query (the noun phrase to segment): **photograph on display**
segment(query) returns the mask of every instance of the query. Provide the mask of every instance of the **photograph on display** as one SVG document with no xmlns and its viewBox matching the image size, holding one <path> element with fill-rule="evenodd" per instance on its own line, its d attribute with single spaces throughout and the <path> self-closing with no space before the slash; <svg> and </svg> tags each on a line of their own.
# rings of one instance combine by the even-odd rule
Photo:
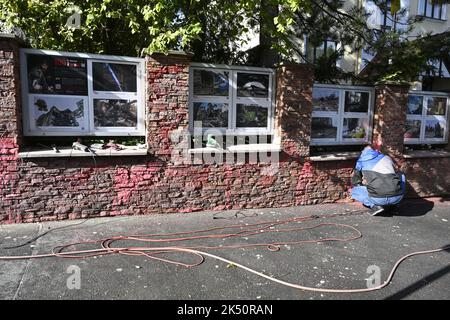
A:
<svg viewBox="0 0 450 320">
<path fill-rule="evenodd" d="M 446 111 L 447 102 L 447 98 L 445 97 L 428 97 L 427 100 L 427 114 L 430 115 L 445 115 Z"/>
<path fill-rule="evenodd" d="M 112 63 L 106 62 L 92 62 L 93 74 L 93 91 L 122 92 L 137 92 L 137 64 L 132 64 Z"/>
<path fill-rule="evenodd" d="M 337 123 L 337 119 L 328 117 L 313 117 L 312 119 L 311 136 L 312 138 L 321 139 L 325 138 L 330 139 L 336 139 L 337 135 L 337 129 L 338 125 Z"/>
<path fill-rule="evenodd" d="M 94 99 L 94 125 L 97 127 L 137 127 L 137 100 L 109 99 Z"/>
<path fill-rule="evenodd" d="M 367 113 L 369 108 L 369 92 L 347 91 L 345 93 L 345 106 L 344 111 L 346 112 L 350 112 Z"/>
<path fill-rule="evenodd" d="M 438 120 L 426 120 L 425 125 L 425 138 L 429 138 L 430 139 L 435 138 L 439 139 L 444 137 L 444 127 L 440 121 Z"/>
<path fill-rule="evenodd" d="M 268 108 L 259 105 L 253 104 L 237 104 L 237 108 L 236 127 L 267 127 L 268 121 Z"/>
<path fill-rule="evenodd" d="M 267 74 L 237 73 L 237 96 L 240 97 L 269 98 L 269 75 Z"/>
<path fill-rule="evenodd" d="M 229 71 L 199 70 L 197 68 L 194 72 L 194 95 L 224 96 L 229 96 Z"/>
<path fill-rule="evenodd" d="M 34 54 L 29 54 L 27 57 L 27 67 L 28 87 L 29 93 L 40 94 L 75 95 L 87 95 L 87 66 L 86 59 L 70 57 L 65 57 Z"/>
<path fill-rule="evenodd" d="M 211 128 L 215 127 L 220 128 L 228 127 L 228 104 L 224 103 L 194 103 L 194 118 L 193 116 L 194 121 L 202 121 L 202 127 Z"/>
<path fill-rule="evenodd" d="M 321 111 L 338 112 L 339 106 L 339 92 L 338 90 L 323 88 L 313 88 L 313 111 Z"/>
<path fill-rule="evenodd" d="M 408 97 L 408 101 L 407 114 L 420 115 L 422 114 L 423 102 L 423 98 L 422 96 L 410 95 Z"/>
<path fill-rule="evenodd" d="M 343 125 L 342 137 L 345 139 L 362 139 L 366 138 L 366 134 L 368 127 L 368 120 L 363 118 L 344 118 Z"/>
<path fill-rule="evenodd" d="M 32 111 L 33 118 L 33 125 L 36 127 L 80 127 L 81 130 L 84 130 L 84 126 L 85 116 L 84 112 L 85 104 L 85 99 L 81 97 L 69 97 L 35 96 L 30 99 L 30 107 Z"/>
<path fill-rule="evenodd" d="M 418 139 L 420 138 L 421 122 L 420 120 L 406 120 L 406 126 L 405 131 L 404 138 L 409 139 Z"/>
</svg>

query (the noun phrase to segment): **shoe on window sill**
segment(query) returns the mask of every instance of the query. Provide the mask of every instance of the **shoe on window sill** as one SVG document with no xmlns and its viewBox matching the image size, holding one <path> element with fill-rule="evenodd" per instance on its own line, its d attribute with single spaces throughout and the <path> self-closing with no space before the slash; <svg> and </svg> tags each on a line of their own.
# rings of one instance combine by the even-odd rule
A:
<svg viewBox="0 0 450 320">
<path fill-rule="evenodd" d="M 375 216 L 385 211 L 386 210 L 382 207 L 376 205 L 371 208 L 371 212 L 372 216 Z"/>
</svg>

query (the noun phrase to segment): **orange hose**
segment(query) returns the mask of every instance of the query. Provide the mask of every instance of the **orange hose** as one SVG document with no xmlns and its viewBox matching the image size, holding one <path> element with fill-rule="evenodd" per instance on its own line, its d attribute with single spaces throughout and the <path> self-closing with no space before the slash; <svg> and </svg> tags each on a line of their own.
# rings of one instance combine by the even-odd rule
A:
<svg viewBox="0 0 450 320">
<path fill-rule="evenodd" d="M 0 260 L 18 260 L 54 257 L 69 258 L 85 258 L 102 255 L 117 254 L 143 256 L 159 261 L 186 267 L 188 268 L 200 265 L 206 256 L 230 264 L 269 280 L 290 287 L 308 291 L 334 293 L 357 293 L 375 291 L 383 288 L 390 283 L 400 263 L 412 256 L 437 252 L 449 249 L 450 245 L 442 248 L 414 252 L 400 258 L 394 265 L 388 277 L 381 285 L 369 288 L 351 289 L 316 288 L 288 282 L 267 275 L 235 262 L 207 252 L 202 251 L 198 249 L 226 249 L 259 247 L 263 246 L 272 251 L 278 251 L 282 245 L 293 245 L 307 243 L 316 243 L 332 241 L 345 242 L 355 240 L 362 237 L 362 233 L 354 227 L 346 224 L 332 223 L 321 223 L 311 226 L 301 227 L 279 228 L 280 226 L 295 222 L 302 222 L 318 219 L 359 213 L 354 212 L 344 214 L 324 215 L 300 217 L 282 220 L 270 221 L 244 225 L 230 225 L 205 229 L 173 233 L 120 236 L 116 236 L 103 239 L 79 242 L 55 247 L 51 253 L 35 255 L 9 256 L 0 256 Z M 143 242 L 161 243 L 178 242 L 202 239 L 222 239 L 247 237 L 270 232 L 275 233 L 304 231 L 319 228 L 325 226 L 332 226 L 349 229 L 356 234 L 345 238 L 329 237 L 310 240 L 283 241 L 267 243 L 254 243 L 234 245 L 214 246 L 177 246 L 155 247 L 148 246 L 138 247 L 111 247 L 112 244 L 119 241 L 128 240 Z M 156 255 L 174 253 L 190 253 L 199 259 L 192 263 L 187 263 L 160 257 Z M 87 244 L 101 244 L 101 248 L 84 250 L 66 250 L 70 247 Z M 228 230 L 231 229 L 239 229 L 239 231 L 220 234 L 211 234 L 212 231 Z"/>
</svg>

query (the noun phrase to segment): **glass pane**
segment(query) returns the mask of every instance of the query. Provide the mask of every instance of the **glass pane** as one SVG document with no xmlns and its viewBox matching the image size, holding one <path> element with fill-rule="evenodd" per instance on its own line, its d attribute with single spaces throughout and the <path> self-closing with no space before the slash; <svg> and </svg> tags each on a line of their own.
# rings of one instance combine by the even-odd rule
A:
<svg viewBox="0 0 450 320">
<path fill-rule="evenodd" d="M 441 5 L 439 3 L 435 3 L 434 6 L 434 18 L 439 19 L 441 18 Z"/>
<path fill-rule="evenodd" d="M 314 138 L 318 139 L 323 138 L 332 139 L 336 139 L 337 135 L 337 133 L 338 123 L 336 118 L 328 117 L 313 117 L 312 120 L 311 137 Z"/>
<path fill-rule="evenodd" d="M 443 138 L 444 136 L 444 124 L 438 120 L 426 120 L 425 125 L 425 138 Z"/>
<path fill-rule="evenodd" d="M 327 50 L 326 55 L 329 56 L 333 54 L 336 50 L 336 42 L 332 41 L 327 41 Z"/>
<path fill-rule="evenodd" d="M 316 59 L 320 58 L 324 53 L 324 47 L 325 43 L 323 42 L 318 46 L 317 45 L 316 50 L 315 59 Z"/>
<path fill-rule="evenodd" d="M 253 104 L 245 105 L 247 104 L 237 104 L 237 108 L 236 127 L 267 127 L 268 112 L 268 108 L 263 107 L 259 105 Z"/>
<path fill-rule="evenodd" d="M 423 101 L 423 97 L 422 96 L 410 95 L 408 97 L 408 103 L 407 114 L 411 114 L 420 115 L 422 114 Z"/>
<path fill-rule="evenodd" d="M 137 127 L 137 100 L 129 100 L 107 99 L 94 99 L 94 123 L 96 127 Z"/>
<path fill-rule="evenodd" d="M 368 92 L 346 91 L 345 94 L 345 107 L 344 111 L 347 112 L 355 112 L 366 113 L 368 112 L 369 102 L 369 94 Z"/>
<path fill-rule="evenodd" d="M 45 55 L 28 55 L 27 60 L 27 69 L 29 93 L 57 94 L 62 95 L 87 95 L 87 68 L 86 59 L 64 57 L 60 57 Z"/>
<path fill-rule="evenodd" d="M 194 95 L 226 96 L 230 95 L 229 94 L 229 71 L 199 70 L 194 70 Z"/>
<path fill-rule="evenodd" d="M 404 136 L 404 138 L 413 139 L 419 139 L 420 137 L 421 121 L 419 120 L 406 120 L 406 128 Z"/>
<path fill-rule="evenodd" d="M 202 127 L 207 127 L 212 128 L 210 127 L 228 128 L 228 103 L 194 103 L 194 121 L 202 121 Z"/>
<path fill-rule="evenodd" d="M 249 97 L 264 98 L 268 98 L 269 94 L 269 75 L 265 74 L 237 73 L 237 97 Z"/>
<path fill-rule="evenodd" d="M 433 4 L 433 0 L 426 0 L 427 2 L 426 6 L 426 10 L 425 15 L 428 17 L 432 17 L 432 10 Z"/>
<path fill-rule="evenodd" d="M 323 88 L 313 88 L 313 111 L 327 111 L 338 112 L 339 106 L 339 92 L 338 90 Z"/>
<path fill-rule="evenodd" d="M 84 123 L 85 119 L 84 110 L 84 99 L 79 97 L 49 96 L 35 96 L 30 107 L 33 108 L 32 112 L 34 124 L 37 127 L 80 127 L 81 130 L 84 130 Z"/>
<path fill-rule="evenodd" d="M 137 66 L 132 64 L 103 63 L 95 62 L 91 65 L 93 65 L 93 87 L 94 91 L 104 91 L 127 92 L 137 92 Z"/>
<path fill-rule="evenodd" d="M 427 105 L 428 103 L 427 110 L 427 114 L 430 115 L 445 115 L 447 100 L 447 98 L 443 97 L 428 97 L 427 100 Z"/>
<path fill-rule="evenodd" d="M 345 139 L 362 139 L 367 138 L 367 133 L 369 125 L 369 123 L 368 119 L 362 118 L 344 118 L 343 125 L 342 137 Z"/>
</svg>

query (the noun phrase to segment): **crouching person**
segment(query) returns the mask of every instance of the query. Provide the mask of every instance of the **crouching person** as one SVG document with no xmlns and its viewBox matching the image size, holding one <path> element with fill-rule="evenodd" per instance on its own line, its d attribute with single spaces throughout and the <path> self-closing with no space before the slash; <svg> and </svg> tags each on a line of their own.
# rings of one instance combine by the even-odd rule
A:
<svg viewBox="0 0 450 320">
<path fill-rule="evenodd" d="M 372 215 L 376 215 L 383 212 L 383 211 L 396 205 L 402 200 L 405 192 L 405 175 L 395 171 L 394 164 L 390 157 L 374 149 L 369 144 L 363 150 L 357 161 L 354 173 L 352 179 L 352 183 L 353 187 L 351 191 L 351 197 L 360 202 L 366 207 L 371 208 Z"/>
</svg>

